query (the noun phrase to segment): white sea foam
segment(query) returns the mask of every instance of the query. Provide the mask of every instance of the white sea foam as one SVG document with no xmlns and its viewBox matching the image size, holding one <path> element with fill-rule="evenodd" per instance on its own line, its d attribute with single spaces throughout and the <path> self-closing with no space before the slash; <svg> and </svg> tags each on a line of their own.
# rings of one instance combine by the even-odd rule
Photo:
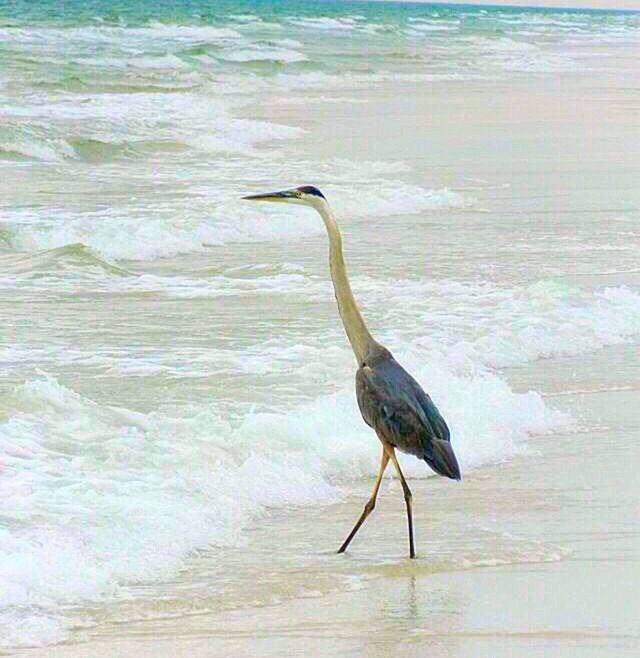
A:
<svg viewBox="0 0 640 658">
<path fill-rule="evenodd" d="M 254 14 L 232 14 L 228 17 L 232 20 L 242 23 L 260 22 L 260 17 Z"/>
<path fill-rule="evenodd" d="M 203 25 L 183 25 L 152 22 L 145 26 L 137 27 L 97 25 L 87 25 L 80 27 L 65 27 L 0 28 L 0 37 L 4 43 L 13 43 L 31 46 L 36 52 L 44 46 L 55 53 L 57 48 L 74 51 L 84 49 L 87 44 L 111 46 L 129 44 L 133 42 L 142 47 L 151 50 L 160 44 L 183 43 L 223 43 L 241 38 L 241 34 L 232 28 Z"/>
<path fill-rule="evenodd" d="M 94 213 L 77 218 L 59 214 L 53 222 L 37 223 L 18 223 L 9 233 L 8 239 L 11 246 L 18 251 L 34 252 L 59 248 L 67 245 L 84 244 L 107 258 L 139 260 L 151 260 L 183 253 L 202 251 L 208 247 L 235 242 L 254 242 L 292 239 L 324 230 L 321 222 L 309 214 L 298 211 L 297 217 L 290 212 L 283 213 L 279 208 L 263 207 L 257 209 L 236 202 L 235 206 L 217 206 L 214 220 L 148 219 L 142 220 L 137 216 L 123 215 L 109 211 Z M 235 219 L 228 219 L 230 212 Z"/>
<path fill-rule="evenodd" d="M 414 22 L 411 27 L 407 31 L 408 34 L 415 35 L 418 33 L 427 32 L 445 32 L 457 30 L 458 26 L 454 24 L 435 22 L 431 23 L 423 22 Z"/>
<path fill-rule="evenodd" d="M 474 37 L 473 42 L 481 47 L 490 51 L 505 52 L 511 53 L 516 52 L 526 52 L 537 51 L 538 47 L 526 41 L 518 41 L 511 38 L 505 37 L 498 38 Z"/>
<path fill-rule="evenodd" d="M 299 41 L 292 39 L 284 38 L 286 39 L 276 39 L 271 42 L 275 45 L 282 47 L 289 48 L 303 48 L 303 43 Z"/>
<path fill-rule="evenodd" d="M 225 52 L 218 55 L 222 59 L 234 62 L 253 62 L 270 61 L 284 63 L 293 63 L 297 62 L 308 61 L 308 58 L 304 54 L 292 49 L 282 48 L 264 48 L 259 48 L 243 49 Z"/>
<path fill-rule="evenodd" d="M 473 200 L 460 194 L 447 189 L 435 190 L 427 190 L 418 186 L 389 182 L 376 189 L 361 191 L 356 198 L 335 189 L 335 206 L 338 212 L 346 216 L 359 217 L 371 215 L 380 217 L 409 214 L 416 214 L 420 212 L 469 207 L 473 204 Z M 328 192 L 334 191 L 330 185 Z"/>
<path fill-rule="evenodd" d="M 364 308 L 389 307 L 389 317 L 376 320 L 384 342 L 405 358 L 412 371 L 423 361 L 426 353 L 431 363 L 440 363 L 443 370 L 470 375 L 496 368 L 519 366 L 541 359 L 588 353 L 607 346 L 625 343 L 640 336 L 640 294 L 625 287 L 608 288 L 591 293 L 546 281 L 526 287 L 498 288 L 481 284 L 463 284 L 456 282 L 397 282 L 393 294 L 393 304 L 389 303 L 389 290 L 377 280 L 357 276 L 353 281 L 353 287 Z M 304 374 L 309 362 L 325 360 L 329 362 L 329 370 L 339 370 L 348 364 L 349 353 L 330 355 L 322 338 L 316 344 L 309 344 L 303 352 L 299 346 L 292 352 L 285 342 L 271 341 L 270 345 L 260 345 L 237 357 L 234 368 L 241 360 L 245 371 L 260 374 L 275 372 Z M 263 278 L 234 280 L 228 277 L 199 288 L 197 295 L 243 294 L 292 295 L 330 299 L 332 293 L 329 282 L 312 278 L 299 272 L 282 272 Z M 395 321 L 399 307 L 419 321 L 401 329 Z M 184 289 L 169 294 L 183 295 L 196 290 L 184 282 Z M 160 289 L 160 281 L 142 283 Z"/>
<path fill-rule="evenodd" d="M 151 260 L 183 253 L 203 251 L 208 247 L 231 243 L 291 240 L 320 233 L 325 229 L 313 211 L 307 209 L 242 203 L 240 189 L 234 198 L 217 201 L 215 206 L 208 204 L 204 195 L 191 203 L 191 217 L 181 217 L 179 207 L 173 214 L 170 207 L 161 213 L 156 206 L 152 219 L 145 209 L 136 208 L 129 212 L 110 210 L 78 215 L 47 208 L 46 217 L 41 218 L 37 213 L 21 211 L 13 213 L 6 240 L 16 251 L 35 252 L 81 243 L 110 259 Z M 403 163 L 365 162 L 360 165 L 344 160 L 337 160 L 317 168 L 316 173 L 310 168 L 306 174 L 321 182 L 329 171 L 339 170 L 349 181 L 349 185 L 321 184 L 340 216 L 352 218 L 413 214 L 469 206 L 473 200 L 449 190 L 431 190 L 406 183 L 378 178 L 385 172 L 399 174 L 409 170 Z M 225 151 L 226 143 L 201 139 L 194 146 L 215 151 Z M 354 176 L 363 177 L 357 200 L 352 195 Z M 229 145 L 229 150 L 239 151 L 239 143 Z M 251 140 L 251 133 L 245 134 L 243 138 Z M 243 143 L 249 149 L 251 141 Z"/>
<path fill-rule="evenodd" d="M 357 22 L 355 19 L 347 17 L 340 18 L 322 17 L 311 17 L 307 18 L 299 17 L 288 19 L 291 23 L 298 26 L 315 30 L 327 30 L 350 31 L 356 28 Z"/>
<path fill-rule="evenodd" d="M 132 35 L 141 34 L 144 36 L 150 35 L 155 38 L 160 37 L 165 37 L 172 40 L 176 39 L 181 40 L 203 42 L 233 40 L 240 38 L 241 36 L 236 30 L 225 27 L 219 27 L 208 25 L 190 25 L 168 24 L 156 22 L 152 22 L 146 27 L 130 29 L 125 30 L 125 35 Z"/>
<path fill-rule="evenodd" d="M 164 579 L 177 572 L 186 556 L 198 547 L 224 547 L 237 539 L 239 531 L 266 507 L 334 501 L 340 492 L 328 476 L 351 477 L 374 474 L 377 457 L 372 438 L 356 413 L 350 389 L 280 413 L 248 413 L 232 425 L 211 408 L 197 408 L 177 419 L 159 412 L 145 415 L 125 409 L 101 406 L 50 379 L 39 379 L 17 387 L 11 395 L 11 416 L 0 425 L 1 498 L 23 530 L 0 533 L 0 607 L 12 606 L 13 612 L 0 614 L 0 636 L 5 644 L 28 643 L 64 637 L 64 619 L 55 615 L 60 604 L 117 596 L 123 582 Z M 518 443 L 531 434 L 566 427 L 568 419 L 547 409 L 537 394 L 515 394 L 496 375 L 466 380 L 436 368 L 429 371 L 430 387 L 450 421 L 464 468 L 502 459 L 519 449 Z M 409 474 L 426 478 L 428 469 L 414 460 L 405 460 Z M 47 525 L 36 522 L 46 516 Z M 22 617 L 16 629 L 16 614 Z"/>
<path fill-rule="evenodd" d="M 28 118 L 34 122 L 49 121 L 71 125 L 75 138 L 96 140 L 109 144 L 121 144 L 125 141 L 181 142 L 205 151 L 250 153 L 254 145 L 270 141 L 296 138 L 304 133 L 304 129 L 263 121 L 235 118 L 230 111 L 231 101 L 186 92 L 178 94 L 127 93 L 84 95 L 77 99 L 65 98 L 52 100 L 39 98 L 24 106 L 0 106 L 0 116 L 23 119 Z M 19 153 L 39 159 L 58 160 L 76 156 L 74 149 L 64 139 L 31 138 L 13 141 L 4 145 L 0 143 L 0 149 Z"/>
<path fill-rule="evenodd" d="M 66 158 L 72 158 L 76 157 L 75 151 L 65 140 L 59 139 L 46 139 L 39 142 L 34 139 L 28 140 L 8 142 L 0 142 L 0 158 L 2 153 L 18 155 L 27 158 L 49 162 L 56 162 L 64 160 Z"/>
<path fill-rule="evenodd" d="M 213 152 L 238 152 L 247 154 L 252 153 L 254 145 L 276 140 L 294 139 L 301 136 L 306 132 L 302 128 L 244 119 L 216 119 L 209 124 L 208 133 L 187 139 L 186 143 L 201 150 Z"/>
<path fill-rule="evenodd" d="M 387 309 L 387 315 L 370 315 L 383 342 L 405 357 L 412 370 L 426 353 L 431 363 L 451 372 L 472 375 L 494 368 L 518 366 L 543 358 L 571 356 L 634 340 L 640 333 L 640 294 L 622 286 L 590 292 L 545 280 L 529 286 L 500 287 L 486 283 L 463 283 L 454 281 L 396 280 L 392 297 L 384 281 L 364 276 L 353 276 L 352 286 L 364 309 Z M 301 266 L 264 266 L 206 276 L 138 274 L 101 260 L 94 254 L 76 246 L 35 255 L 16 266 L 4 259 L 5 275 L 0 278 L 0 289 L 15 291 L 29 283 L 29 291 L 46 290 L 50 296 L 107 291 L 120 294 L 152 293 L 177 298 L 211 298 L 252 296 L 295 296 L 303 300 L 332 299 L 331 282 L 309 274 Z M 340 335 L 330 336 L 309 336 L 305 345 L 290 345 L 288 340 L 271 339 L 234 352 L 210 350 L 194 353 L 147 351 L 144 359 L 116 354 L 101 355 L 50 345 L 47 352 L 13 349 L 0 352 L 0 360 L 8 363 L 90 363 L 114 373 L 130 374 L 134 369 L 163 372 L 172 377 L 208 377 L 214 372 L 268 374 L 306 377 L 311 366 L 315 380 L 347 367 L 351 357 L 346 349 L 327 350 L 327 343 L 340 343 Z M 409 324 L 398 326 L 396 319 L 399 308 L 416 320 Z M 325 231 L 319 221 L 311 228 Z M 32 269 L 38 276 L 32 280 L 29 273 Z"/>
<path fill-rule="evenodd" d="M 391 344 L 408 339 L 412 345 L 436 355 L 457 372 L 475 372 L 479 369 L 520 365 L 544 358 L 570 356 L 629 341 L 640 335 L 640 294 L 625 287 L 607 288 L 593 293 L 548 281 L 541 281 L 528 287 L 500 288 L 487 284 L 465 285 L 455 282 L 399 284 L 398 289 L 403 291 L 403 304 L 411 309 L 412 315 L 422 319 L 417 322 L 431 329 L 418 337 L 412 332 L 400 334 L 396 331 L 387 341 Z M 373 305 L 383 293 L 364 283 L 363 289 L 369 289 Z"/>
<path fill-rule="evenodd" d="M 132 57 L 117 59 L 119 58 L 93 58 L 89 60 L 77 60 L 76 64 L 98 66 L 102 67 L 117 68 L 160 69 L 165 70 L 188 69 L 189 65 L 185 62 L 175 55 L 169 54 L 159 57 Z"/>
</svg>

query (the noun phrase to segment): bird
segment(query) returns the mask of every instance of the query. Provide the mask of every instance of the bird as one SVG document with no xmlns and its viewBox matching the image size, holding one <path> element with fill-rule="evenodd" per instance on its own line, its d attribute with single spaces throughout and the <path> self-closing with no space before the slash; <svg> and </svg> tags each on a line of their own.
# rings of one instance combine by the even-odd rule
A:
<svg viewBox="0 0 640 658">
<path fill-rule="evenodd" d="M 391 460 L 403 491 L 407 515 L 410 559 L 416 558 L 415 550 L 411 491 L 401 470 L 395 450 L 412 455 L 425 462 L 438 475 L 455 480 L 461 480 L 461 472 L 451 444 L 449 428 L 433 401 L 417 382 L 394 358 L 390 351 L 373 338 L 356 303 L 348 277 L 343 253 L 341 232 L 333 212 L 323 193 L 315 186 L 305 185 L 283 191 L 245 196 L 243 200 L 301 205 L 315 209 L 323 220 L 329 239 L 329 267 L 339 313 L 348 339 L 357 361 L 356 392 L 358 406 L 365 423 L 374 430 L 382 445 L 380 463 L 372 493 L 355 525 L 337 552 L 344 553 L 360 528 L 374 509 L 384 472 Z"/>
</svg>

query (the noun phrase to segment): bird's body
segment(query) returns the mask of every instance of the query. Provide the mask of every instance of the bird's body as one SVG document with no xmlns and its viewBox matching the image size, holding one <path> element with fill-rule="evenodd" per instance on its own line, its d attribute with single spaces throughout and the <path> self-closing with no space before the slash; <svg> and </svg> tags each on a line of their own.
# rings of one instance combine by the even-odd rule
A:
<svg viewBox="0 0 640 658">
<path fill-rule="evenodd" d="M 357 360 L 356 389 L 358 404 L 364 420 L 376 433 L 382 444 L 381 462 L 372 494 L 360 518 L 339 550 L 343 553 L 374 507 L 384 472 L 390 459 L 402 484 L 406 504 L 409 529 L 410 557 L 415 557 L 412 512 L 412 496 L 395 455 L 396 449 L 425 461 L 437 474 L 456 480 L 461 478 L 459 467 L 450 442 L 450 433 L 446 423 L 431 399 L 409 373 L 397 363 L 389 351 L 373 339 L 360 313 L 349 284 L 342 249 L 342 238 L 335 218 L 323 194 L 314 186 L 304 186 L 292 190 L 244 197 L 249 200 L 300 204 L 314 207 L 322 217 L 329 237 L 330 251 L 330 270 L 339 312 L 348 338 Z"/>
<path fill-rule="evenodd" d="M 365 422 L 374 429 L 379 437 L 402 452 L 410 454 L 425 461 L 437 474 L 455 479 L 461 479 L 458 465 L 450 445 L 450 433 L 447 425 L 434 403 L 410 374 L 397 362 L 386 348 L 380 347 L 379 352 L 359 368 L 356 374 L 356 390 L 358 405 Z"/>
</svg>

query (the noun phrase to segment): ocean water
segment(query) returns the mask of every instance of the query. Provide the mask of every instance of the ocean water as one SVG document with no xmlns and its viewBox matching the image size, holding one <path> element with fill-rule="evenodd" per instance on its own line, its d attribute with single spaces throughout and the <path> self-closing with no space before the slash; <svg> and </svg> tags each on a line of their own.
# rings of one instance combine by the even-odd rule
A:
<svg viewBox="0 0 640 658">
<path fill-rule="evenodd" d="M 580 421 L 534 390 L 517 390 L 504 370 L 632 342 L 640 333 L 640 293 L 636 287 L 562 278 L 571 269 L 613 274 L 638 269 L 637 219 L 616 207 L 605 226 L 582 219 L 546 226 L 494 214 L 484 201 L 498 180 L 448 179 L 398 158 L 365 158 L 338 141 L 330 158 L 310 148 L 314 107 L 366 107 L 369 95 L 395 84 L 454 89 L 614 73 L 621 55 L 640 38 L 638 14 L 346 2 L 40 2 L 0 1 L 0 497 L 0 648 L 58 643 L 110 616 L 120 621 L 160 609 L 134 607 L 188 571 L 192 588 L 210 581 L 197 556 L 223 574 L 254 522 L 277 509 L 334 504 L 377 468 L 377 443 L 359 417 L 353 394 L 354 361 L 337 318 L 326 268 L 326 242 L 321 221 L 305 209 L 253 206 L 239 201 L 243 194 L 312 182 L 322 188 L 344 226 L 353 287 L 374 332 L 424 384 L 450 423 L 456 452 L 466 473 L 531 449 L 537 435 L 577 429 Z M 220 590 L 199 605 L 197 598 L 157 613 L 167 615 L 211 609 L 250 584 L 218 579 Z M 431 476 L 421 463 L 405 459 L 406 472 L 417 479 Z"/>
</svg>

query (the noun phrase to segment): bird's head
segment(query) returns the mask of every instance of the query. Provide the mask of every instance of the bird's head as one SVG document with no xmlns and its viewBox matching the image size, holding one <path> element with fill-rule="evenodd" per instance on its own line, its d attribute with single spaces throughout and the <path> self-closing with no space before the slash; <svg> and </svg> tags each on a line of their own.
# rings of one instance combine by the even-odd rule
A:
<svg viewBox="0 0 640 658">
<path fill-rule="evenodd" d="M 316 208 L 324 202 L 326 204 L 326 199 L 319 189 L 313 186 L 303 186 L 293 189 L 263 194 L 252 195 L 243 197 L 244 200 L 266 202 L 286 203 L 310 206 Z"/>
</svg>

